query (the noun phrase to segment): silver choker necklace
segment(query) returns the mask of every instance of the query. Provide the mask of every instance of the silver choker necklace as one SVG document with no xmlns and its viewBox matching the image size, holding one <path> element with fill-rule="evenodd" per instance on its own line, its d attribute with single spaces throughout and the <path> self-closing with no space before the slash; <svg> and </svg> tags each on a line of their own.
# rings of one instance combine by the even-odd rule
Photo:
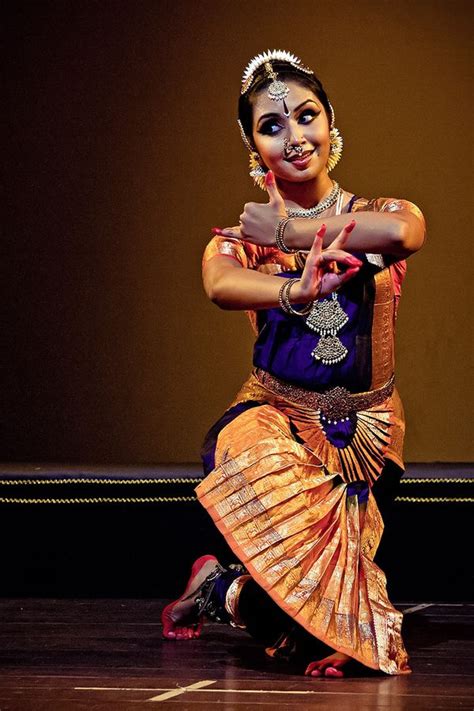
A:
<svg viewBox="0 0 474 711">
<path fill-rule="evenodd" d="M 293 218 L 314 218 L 316 217 L 325 210 L 334 205 L 338 200 L 342 194 L 342 190 L 337 182 L 334 181 L 332 190 L 328 196 L 322 201 L 313 207 L 308 209 L 300 208 L 292 209 L 294 208 L 287 208 L 288 217 Z"/>
</svg>

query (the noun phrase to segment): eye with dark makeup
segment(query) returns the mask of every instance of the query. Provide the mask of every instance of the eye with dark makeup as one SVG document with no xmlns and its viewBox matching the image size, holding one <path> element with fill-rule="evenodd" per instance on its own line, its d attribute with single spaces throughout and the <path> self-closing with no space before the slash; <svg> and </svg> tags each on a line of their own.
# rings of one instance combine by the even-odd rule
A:
<svg viewBox="0 0 474 711">
<path fill-rule="evenodd" d="M 262 123 L 258 130 L 258 132 L 264 135 L 275 135 L 283 126 L 275 119 L 268 119 Z"/>
<path fill-rule="evenodd" d="M 320 115 L 321 111 L 316 110 L 308 108 L 301 112 L 298 118 L 298 122 L 304 124 L 308 124 L 312 122 L 312 120 Z"/>
<path fill-rule="evenodd" d="M 276 118 L 270 118 L 263 122 L 258 129 L 258 133 L 271 136 L 277 134 L 284 126 L 281 121 Z M 321 111 L 310 108 L 306 108 L 298 115 L 298 123 L 305 125 L 309 124 L 320 115 Z"/>
</svg>

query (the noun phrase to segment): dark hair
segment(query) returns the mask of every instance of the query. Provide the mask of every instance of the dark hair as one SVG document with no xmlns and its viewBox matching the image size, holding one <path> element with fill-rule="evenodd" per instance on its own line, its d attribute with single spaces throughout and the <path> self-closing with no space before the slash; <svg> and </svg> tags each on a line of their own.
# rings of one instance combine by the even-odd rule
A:
<svg viewBox="0 0 474 711">
<path fill-rule="evenodd" d="M 303 72 L 285 61 L 272 61 L 271 66 L 277 74 L 279 80 L 291 80 L 311 90 L 321 102 L 326 112 L 329 123 L 331 120 L 331 113 L 330 103 L 322 84 L 316 75 Z M 238 110 L 238 116 L 247 137 L 253 146 L 253 115 L 252 98 L 261 91 L 270 85 L 272 80 L 267 74 L 263 64 L 257 71 L 255 75 L 250 89 L 244 94 L 239 97 Z"/>
</svg>

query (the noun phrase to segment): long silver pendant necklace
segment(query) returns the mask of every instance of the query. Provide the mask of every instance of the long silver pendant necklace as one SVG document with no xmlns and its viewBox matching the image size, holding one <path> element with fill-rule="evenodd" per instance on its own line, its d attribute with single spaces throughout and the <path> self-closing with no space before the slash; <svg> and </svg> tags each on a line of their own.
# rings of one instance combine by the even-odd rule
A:
<svg viewBox="0 0 474 711">
<path fill-rule="evenodd" d="M 305 321 L 308 327 L 320 336 L 318 343 L 311 353 L 314 359 L 326 365 L 333 365 L 342 361 L 348 355 L 348 350 L 336 335 L 350 319 L 339 303 L 337 292 L 333 291 L 331 295 L 320 300 L 315 300 L 311 309 Z M 339 189 L 335 214 L 338 215 L 342 213 L 343 192 Z"/>
<path fill-rule="evenodd" d="M 333 365 L 341 361 L 349 354 L 347 349 L 338 338 L 337 334 L 349 320 L 348 316 L 342 308 L 338 300 L 337 293 L 333 291 L 330 296 L 325 299 L 319 301 L 315 301 L 306 321 L 307 326 L 320 335 L 318 343 L 311 353 L 315 360 L 321 361 L 324 365 Z"/>
</svg>

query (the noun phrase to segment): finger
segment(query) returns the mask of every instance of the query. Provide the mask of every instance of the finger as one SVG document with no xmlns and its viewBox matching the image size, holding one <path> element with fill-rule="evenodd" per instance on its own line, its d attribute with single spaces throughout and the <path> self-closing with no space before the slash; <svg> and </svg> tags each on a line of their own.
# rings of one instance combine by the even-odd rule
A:
<svg viewBox="0 0 474 711">
<path fill-rule="evenodd" d="M 335 261 L 339 264 L 344 264 L 350 266 L 362 266 L 363 262 L 353 255 L 348 252 L 342 250 L 329 248 L 322 251 L 321 261 L 328 265 Z"/>
<path fill-rule="evenodd" d="M 337 236 L 331 244 L 331 248 L 343 248 L 347 240 L 349 235 L 352 231 L 356 225 L 356 221 L 354 219 L 346 225 Z"/>
<path fill-rule="evenodd" d="M 345 272 L 340 274 L 335 274 L 331 272 L 325 272 L 321 278 L 321 287 L 320 292 L 321 296 L 326 296 L 334 291 L 338 290 L 341 286 L 351 279 L 356 276 L 359 270 L 359 267 L 352 267 Z"/>
<path fill-rule="evenodd" d="M 322 264 L 323 244 L 323 240 L 326 230 L 326 226 L 324 223 L 317 232 L 311 248 L 308 254 L 303 272 L 303 274 L 308 274 L 316 267 L 320 266 Z"/>
<path fill-rule="evenodd" d="M 265 176 L 265 185 L 269 198 L 269 203 L 272 205 L 279 205 L 284 203 L 283 199 L 278 189 L 273 171 L 268 171 Z"/>
<path fill-rule="evenodd" d="M 356 266 L 357 267 L 352 267 L 348 269 L 344 272 L 339 274 L 340 282 L 342 284 L 348 281 L 354 277 L 359 271 L 360 267 Z"/>
<path fill-rule="evenodd" d="M 319 289 L 319 285 L 325 269 L 321 266 L 321 259 L 323 238 L 326 230 L 326 225 L 323 224 L 316 234 L 314 241 L 305 263 L 301 278 L 301 286 L 304 290 L 308 289 L 308 293 L 310 298 L 314 299 Z"/>
<path fill-rule="evenodd" d="M 211 232 L 215 235 L 223 236 L 228 237 L 240 239 L 241 237 L 241 225 L 228 228 L 212 228 Z"/>
<path fill-rule="evenodd" d="M 305 270 L 310 270 L 317 264 L 321 263 L 321 256 L 323 252 L 322 246 L 323 242 L 324 235 L 326 231 L 326 226 L 327 225 L 323 224 L 316 234 L 311 248 L 308 254 L 305 265 Z"/>
</svg>

